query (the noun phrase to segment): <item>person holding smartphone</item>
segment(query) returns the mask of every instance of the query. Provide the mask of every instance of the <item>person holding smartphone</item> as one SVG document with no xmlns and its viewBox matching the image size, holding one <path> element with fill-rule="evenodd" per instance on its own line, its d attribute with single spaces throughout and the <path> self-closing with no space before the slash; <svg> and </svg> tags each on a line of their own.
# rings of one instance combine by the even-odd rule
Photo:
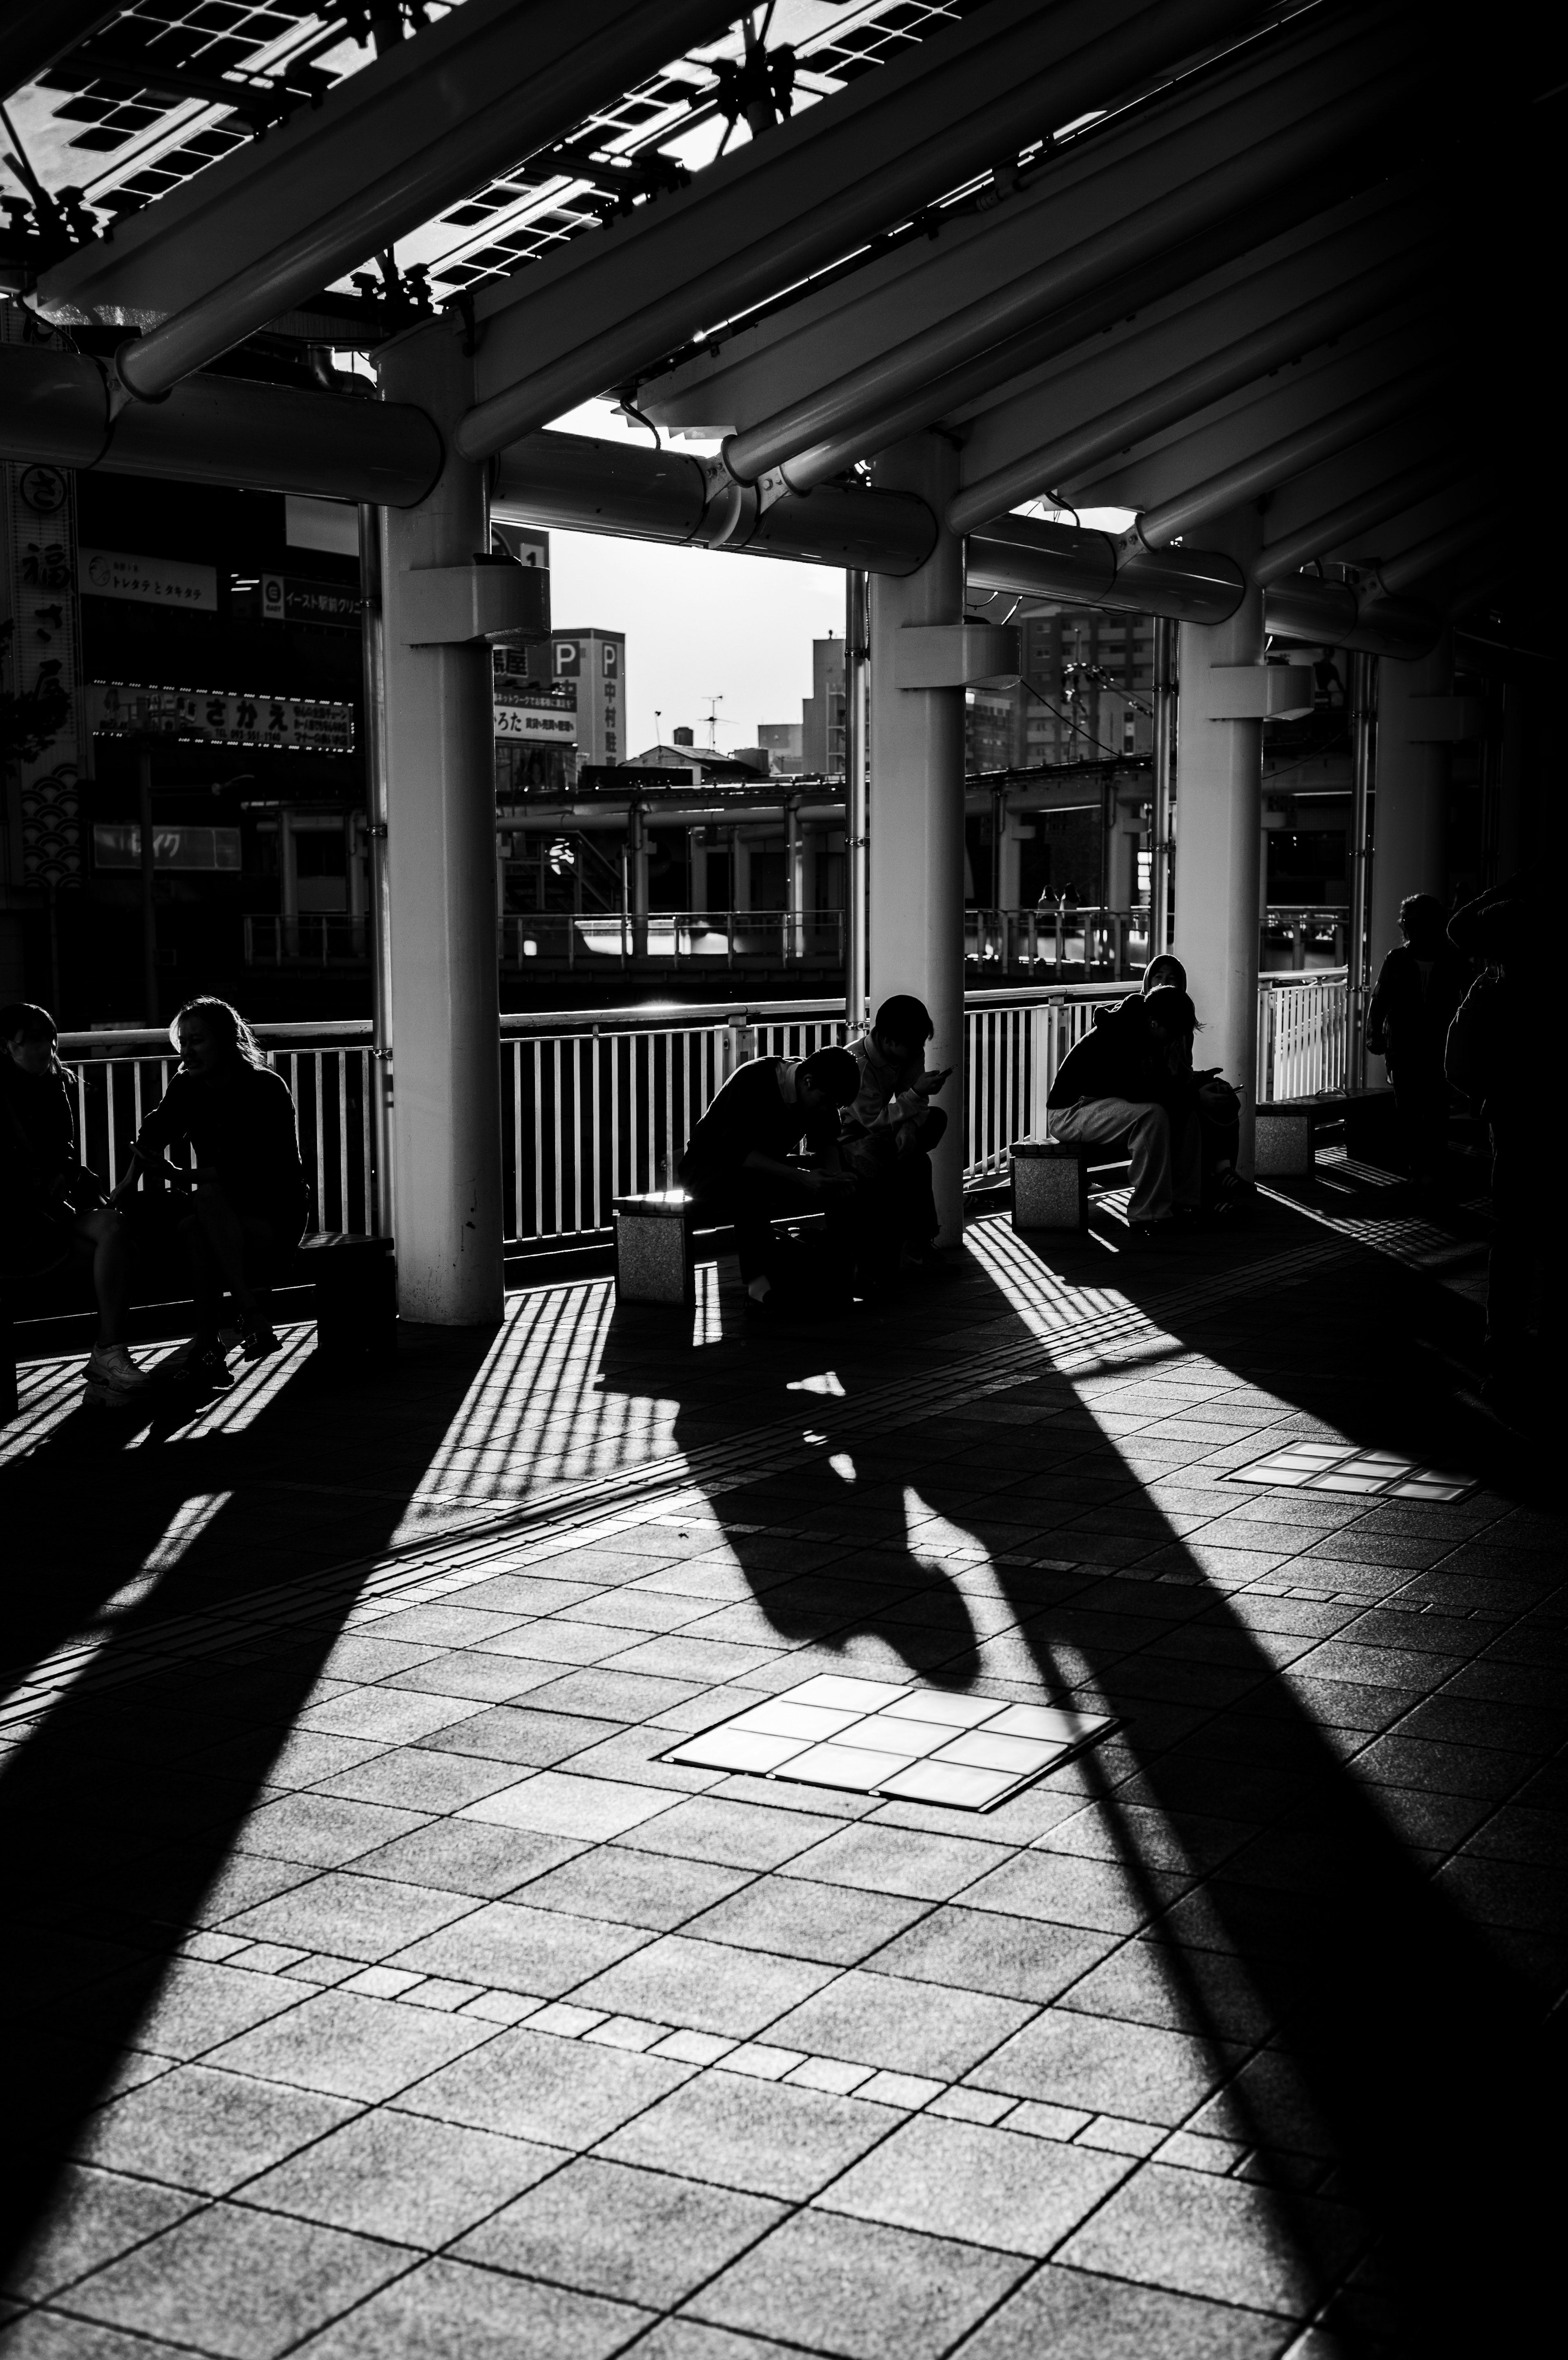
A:
<svg viewBox="0 0 1568 2360">
<path fill-rule="evenodd" d="M 902 1256 L 920 1265 L 935 1262 L 934 1241 L 939 1230 L 930 1158 L 947 1128 L 947 1113 L 931 1103 L 951 1076 L 951 1068 L 926 1070 L 925 1047 L 935 1029 L 925 1005 L 910 995 L 895 995 L 881 1004 L 870 1031 L 851 1047 L 861 1076 L 841 1155 L 865 1188 L 881 1198 L 881 1219 L 871 1225 L 880 1235 L 889 1276 Z"/>
</svg>

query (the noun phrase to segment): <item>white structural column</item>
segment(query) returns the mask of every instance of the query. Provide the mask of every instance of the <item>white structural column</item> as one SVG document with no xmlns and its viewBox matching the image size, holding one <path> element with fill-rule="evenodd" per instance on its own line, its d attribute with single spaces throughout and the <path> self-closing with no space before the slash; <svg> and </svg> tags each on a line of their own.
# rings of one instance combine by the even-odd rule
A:
<svg viewBox="0 0 1568 2360">
<path fill-rule="evenodd" d="M 1188 970 L 1189 989 L 1204 1029 L 1198 1040 L 1197 1063 L 1217 1067 L 1243 1095 L 1240 1167 L 1249 1176 L 1252 1170 L 1259 940 L 1259 841 L 1261 824 L 1262 719 L 1225 717 L 1247 710 L 1248 700 L 1236 672 L 1264 662 L 1263 591 L 1250 587 L 1229 620 L 1214 626 L 1181 625 L 1180 636 L 1174 950 Z M 1246 571 L 1261 542 L 1261 518 L 1251 507 L 1234 511 L 1205 530 L 1205 542 L 1234 556 Z"/>
<path fill-rule="evenodd" d="M 1374 856 L 1372 863 L 1369 980 L 1374 982 L 1384 956 L 1399 944 L 1399 912 L 1401 900 L 1418 891 L 1444 899 L 1447 801 L 1456 714 L 1451 695 L 1452 655 L 1446 636 L 1428 656 L 1413 662 L 1380 661 L 1375 762 Z"/>
<path fill-rule="evenodd" d="M 399 1311 L 408 1319 L 447 1326 L 497 1324 L 504 1305 L 493 720 L 490 648 L 478 639 L 414 642 L 411 635 L 443 627 L 419 574 L 469 567 L 489 547 L 485 469 L 450 453 L 432 493 L 415 509 L 382 509 L 390 1019 L 393 1051 L 391 1124 Z M 473 402 L 472 363 L 463 355 L 459 330 L 422 329 L 385 355 L 378 371 L 385 399 L 419 404 L 446 432 Z"/>
<path fill-rule="evenodd" d="M 940 1244 L 953 1245 L 961 1240 L 964 1133 L 964 693 L 962 687 L 901 690 L 895 683 L 896 635 L 906 627 L 963 624 L 963 541 L 942 526 L 931 559 L 909 577 L 873 576 L 870 585 L 869 1012 L 893 993 L 912 993 L 928 1006 L 936 1029 L 927 1054 L 931 1067 L 953 1067 L 953 1076 L 936 1103 L 948 1113 L 947 1133 L 933 1160 Z M 926 434 L 895 446 L 876 461 L 877 486 L 918 493 L 940 519 L 957 486 L 957 454 L 945 440 Z"/>
</svg>

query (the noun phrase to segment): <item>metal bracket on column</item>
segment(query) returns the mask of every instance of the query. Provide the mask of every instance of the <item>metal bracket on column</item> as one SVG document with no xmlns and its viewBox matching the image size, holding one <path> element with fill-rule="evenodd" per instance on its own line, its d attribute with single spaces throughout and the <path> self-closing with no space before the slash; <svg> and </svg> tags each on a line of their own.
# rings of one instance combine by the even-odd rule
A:
<svg viewBox="0 0 1568 2360">
<path fill-rule="evenodd" d="M 1315 677 L 1310 666 L 1241 664 L 1210 666 L 1213 702 L 1206 718 L 1223 720 L 1250 720 L 1301 717 L 1313 711 Z"/>
<path fill-rule="evenodd" d="M 1020 664 L 1019 633 L 1015 627 L 958 624 L 903 627 L 893 637 L 894 684 L 902 691 L 971 686 L 1012 686 L 1018 680 Z"/>
<path fill-rule="evenodd" d="M 548 577 L 542 571 L 513 563 L 485 561 L 461 566 L 412 569 L 398 578 L 395 601 L 388 602 L 398 617 L 400 640 L 410 646 L 524 642 L 548 635 L 546 603 Z"/>
<path fill-rule="evenodd" d="M 1484 709 L 1480 699 L 1441 694 L 1417 695 L 1408 699 L 1407 716 L 1401 736 L 1410 744 L 1449 744 L 1481 738 L 1485 734 Z"/>
</svg>

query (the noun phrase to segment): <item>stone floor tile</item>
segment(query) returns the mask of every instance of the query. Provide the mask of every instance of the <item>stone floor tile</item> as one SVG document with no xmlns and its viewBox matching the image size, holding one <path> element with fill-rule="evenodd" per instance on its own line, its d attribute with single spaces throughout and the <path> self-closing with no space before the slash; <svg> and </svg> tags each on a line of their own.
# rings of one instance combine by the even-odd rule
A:
<svg viewBox="0 0 1568 2360">
<path fill-rule="evenodd" d="M 1136 1880 L 1122 1864 L 1056 1852 L 1032 1849 L 1002 1863 L 964 1892 L 964 1906 L 970 1909 L 992 1909 L 1018 1918 L 1030 1918 L 1115 1934 L 1132 1932 L 1160 1908 L 1187 1889 L 1191 1879 L 1155 1870 L 1143 1871 Z"/>
<path fill-rule="evenodd" d="M 1150 2154 L 1166 2140 L 1166 2132 L 1161 2126 L 1102 2114 L 1085 2126 L 1078 2136 L 1079 2147 L 1118 2155 L 1140 2158 Z"/>
<path fill-rule="evenodd" d="M 1214 1950 L 1180 1950 L 1171 1944 L 1142 1938 L 1126 1942 L 1069 1990 L 1059 2004 L 1067 2010 L 1193 2033 L 1214 2033 L 1236 2042 L 1261 2038 L 1275 2028 L 1273 1999 L 1263 1996 L 1244 1962 Z"/>
<path fill-rule="evenodd" d="M 993 2125 L 1015 2109 L 1017 2102 L 1009 2096 L 955 2085 L 942 2092 L 930 2102 L 926 2112 L 940 2118 Z"/>
<path fill-rule="evenodd" d="M 716 2073 L 691 2081 L 607 2139 L 602 2152 L 611 2159 L 797 2202 L 811 2196 L 887 2134 L 893 2117 L 853 2100 L 795 2085 Z"/>
<path fill-rule="evenodd" d="M 1206 2044 L 1181 2033 L 1053 2010 L 1024 2027 L 973 2072 L 975 2085 L 1054 2103 L 1174 2127 L 1213 2093 L 1226 2067 Z"/>
<path fill-rule="evenodd" d="M 301 2360 L 605 2360 L 626 2347 L 650 2315 L 605 2300 L 438 2257 L 417 2267 L 302 2348 Z"/>
<path fill-rule="evenodd" d="M 822 1886 L 800 1877 L 763 1876 L 690 1922 L 685 1929 L 691 1937 L 831 1964 L 854 1965 L 880 1949 L 925 1914 L 927 1904 L 849 1888 Z"/>
<path fill-rule="evenodd" d="M 43 2310 L 20 2311 L 0 2302 L 0 2351 L 6 2360 L 169 2360 L 174 2347 L 103 2324 Z"/>
<path fill-rule="evenodd" d="M 407 2250 L 312 2223 L 221 2204 L 195 2215 L 100 2272 L 72 2292 L 72 2308 L 96 2319 L 201 2349 L 224 2360 L 271 2360 L 408 2267 Z"/>
<path fill-rule="evenodd" d="M 941 2092 L 944 2083 L 926 2077 L 883 2070 L 875 2072 L 858 2087 L 855 2095 L 869 2103 L 898 2108 L 907 2113 L 920 2109 Z"/>
<path fill-rule="evenodd" d="M 1036 2273 L 985 2321 L 964 2348 L 964 2360 L 1277 2360 L 1293 2331 L 1280 2322 L 1190 2297 L 1051 2265 Z"/>
<path fill-rule="evenodd" d="M 1029 2006 L 979 1994 L 853 1969 L 768 2028 L 772 2038 L 815 2054 L 827 2054 L 890 2070 L 954 2080 L 1001 2044 L 1034 2013 Z"/>
<path fill-rule="evenodd" d="M 691 2079 L 694 2067 L 674 2060 L 556 2038 L 523 2027 L 499 2034 L 475 2055 L 456 2060 L 405 2093 L 398 2103 L 408 2111 L 574 2150 L 590 2147 Z"/>
<path fill-rule="evenodd" d="M 528 2019 L 533 2030 L 569 2039 L 580 2038 L 610 2020 L 606 2012 L 557 2001 L 539 2009 Z"/>
<path fill-rule="evenodd" d="M 843 1829 L 792 1859 L 785 1874 L 830 1885 L 928 1901 L 946 1900 L 975 1883 L 1007 1855 L 999 1844 L 964 1836 L 924 1833 L 878 1823 Z"/>
<path fill-rule="evenodd" d="M 656 2046 L 659 2054 L 697 2065 L 709 2065 L 728 2054 L 736 2044 L 724 2038 L 688 2029 L 672 2031 Z"/>
<path fill-rule="evenodd" d="M 774 2202 L 596 2158 L 582 2158 L 520 2197 L 464 2237 L 455 2250 L 457 2257 L 659 2310 L 670 2309 L 760 2237 L 783 2216 L 784 2207 Z"/>
<path fill-rule="evenodd" d="M 749 1882 L 749 1872 L 636 1851 L 617 1842 L 585 1851 L 532 1884 L 527 1896 L 530 1908 L 552 1909 L 659 1932 L 670 1930 L 738 1890 Z"/>
<path fill-rule="evenodd" d="M 390 1688 L 452 1699 L 466 1699 L 476 1703 L 506 1704 L 551 1682 L 559 1667 L 510 1654 L 503 1655 L 470 1648 L 439 1655 L 398 1674 L 386 1684 Z"/>
<path fill-rule="evenodd" d="M 387 1966 L 375 1966 L 362 1969 L 349 1980 L 348 1988 L 355 1994 L 373 1998 L 400 1998 L 417 1987 L 424 1979 L 419 1973 Z"/>
<path fill-rule="evenodd" d="M 649 1720 L 701 1693 L 695 1683 L 600 1666 L 562 1673 L 532 1699 L 539 1710 L 590 1716 L 611 1722 L 634 1723 Z"/>
<path fill-rule="evenodd" d="M 1009 2252 L 1042 2256 L 1050 2252 L 1127 2174 L 1129 2164 L 1075 2147 L 1049 2147 L 1006 2130 L 922 2115 L 908 2120 L 889 2138 L 815 2198 L 818 2207 Z"/>
<path fill-rule="evenodd" d="M 811 2211 L 795 2214 L 691 2300 L 691 2315 L 753 2333 L 787 2337 L 848 2360 L 884 2360 L 894 2351 L 910 2360 L 936 2360 L 1003 2296 L 1029 2267 L 1023 2259 L 884 2225 Z"/>
<path fill-rule="evenodd" d="M 872 2068 L 826 2058 L 808 2058 L 791 2070 L 787 2077 L 792 2085 L 839 2094 L 849 2094 L 874 2077 Z"/>
<path fill-rule="evenodd" d="M 479 1898 L 496 1899 L 515 1892 L 576 1856 L 583 1845 L 568 1838 L 449 1818 L 419 1827 L 356 1862 L 355 1872 Z"/>
<path fill-rule="evenodd" d="M 492 2037 L 488 2027 L 469 2018 L 453 2019 L 339 1989 L 318 1993 L 289 2016 L 256 2028 L 212 2053 L 209 2061 L 228 2070 L 335 2096 L 375 2102 L 385 2100 Z"/>
<path fill-rule="evenodd" d="M 681 1806 L 670 1792 L 653 1792 L 631 1784 L 545 1770 L 524 1781 L 468 1805 L 459 1816 L 489 1824 L 517 1827 L 596 1842 L 616 1836 Z"/>
<path fill-rule="evenodd" d="M 636 2346 L 637 2360 L 797 2360 L 799 2346 L 789 2348 L 769 2339 L 752 2337 L 687 2318 L 670 2318 L 659 2322 Z"/>
<path fill-rule="evenodd" d="M 595 1923 L 558 1911 L 535 1908 L 523 1902 L 491 1902 L 475 1908 L 459 1923 L 412 1943 L 397 1953 L 397 1963 L 421 1972 L 452 1976 L 480 1984 L 559 1997 L 651 1940 L 644 1929 Z"/>
<path fill-rule="evenodd" d="M 615 1732 L 615 1723 L 582 1715 L 503 1705 L 487 1710 L 431 1735 L 427 1742 L 431 1750 L 470 1754 L 536 1768 L 548 1768 L 562 1763 Z"/>
<path fill-rule="evenodd" d="M 224 1926 L 237 1916 L 290 1890 L 296 1890 L 314 1880 L 314 1873 L 302 1863 L 285 1863 L 260 1856 L 235 1854 L 227 1860 L 191 1911 L 192 1924 L 198 1927 Z"/>
<path fill-rule="evenodd" d="M 5 2263 L 0 2286 L 5 2294 L 38 2302 L 189 2214 L 200 2201 L 194 2194 L 91 2167 L 67 2165 L 56 2186 L 48 2218 Z"/>
<path fill-rule="evenodd" d="M 719 2062 L 719 2070 L 738 2072 L 766 2081 L 781 2081 L 795 2068 L 808 2061 L 800 2051 L 756 2041 L 744 2041 L 733 2048 Z"/>
<path fill-rule="evenodd" d="M 208 2194 L 221 2194 L 338 2125 L 356 2109 L 339 2098 L 276 2085 L 202 2065 L 182 2066 L 119 2098 L 87 2118 L 75 2136 L 76 2152 L 83 2161 Z"/>
<path fill-rule="evenodd" d="M 761 2030 L 831 1981 L 832 1971 L 800 1961 L 674 1935 L 659 1939 L 583 1985 L 576 1994 L 583 2004 L 660 2019 L 670 2024 L 743 2038 Z"/>
<path fill-rule="evenodd" d="M 315 1986 L 313 1979 L 256 1972 L 245 1967 L 188 1959 L 172 1961 L 158 1991 L 133 2036 L 136 2048 L 180 2060 L 192 2060 L 242 2032 L 283 2013 L 308 1998 Z"/>
<path fill-rule="evenodd" d="M 292 1793 L 267 1803 L 252 1814 L 235 1838 L 235 1849 L 300 1862 L 318 1868 L 338 1867 L 423 1823 L 419 1813 L 304 1791 Z"/>
<path fill-rule="evenodd" d="M 417 1741 L 474 1714 L 472 1702 L 375 1687 L 355 1689 L 309 1708 L 299 1725 L 308 1732 L 376 1740 L 390 1744 Z"/>
<path fill-rule="evenodd" d="M 468 1898 L 436 1893 L 414 1884 L 346 1872 L 328 1872 L 230 1920 L 231 1930 L 249 1933 L 259 1940 L 295 1944 L 303 1950 L 356 1958 L 367 1963 L 378 1962 L 417 1938 L 465 1914 L 472 1906 Z"/>
<path fill-rule="evenodd" d="M 359 2117 L 245 2185 L 244 2202 L 415 2247 L 438 2248 L 469 2229 L 569 2160 L 564 2151 L 384 2107 Z"/>
<path fill-rule="evenodd" d="M 378 1753 L 375 1757 L 323 1779 L 316 1792 L 385 1803 L 427 1813 L 449 1813 L 516 1782 L 514 1765 L 485 1763 L 476 1758 L 442 1754 L 413 1744 Z"/>
<path fill-rule="evenodd" d="M 1152 2163 L 1138 2173 L 1060 2249 L 1057 2258 L 1067 2265 L 1289 2317 L 1302 2318 L 1322 2293 L 1299 2242 L 1306 2219 L 1316 2251 L 1342 2268 L 1353 2259 L 1362 2234 L 1352 2213 L 1312 2198 L 1297 2199 L 1286 2217 L 1269 2191 L 1231 2180 Z"/>
<path fill-rule="evenodd" d="M 1116 1936 L 951 1905 L 934 1912 L 877 1953 L 875 1971 L 1019 2000 L 1045 2003 L 1055 1999 L 1116 1948 Z"/>
<path fill-rule="evenodd" d="M 620 1838 L 626 1847 L 756 1871 L 777 1869 L 837 1831 L 837 1821 L 819 1813 L 767 1808 L 758 1802 L 741 1802 L 699 1795 L 679 1802 Z"/>
</svg>

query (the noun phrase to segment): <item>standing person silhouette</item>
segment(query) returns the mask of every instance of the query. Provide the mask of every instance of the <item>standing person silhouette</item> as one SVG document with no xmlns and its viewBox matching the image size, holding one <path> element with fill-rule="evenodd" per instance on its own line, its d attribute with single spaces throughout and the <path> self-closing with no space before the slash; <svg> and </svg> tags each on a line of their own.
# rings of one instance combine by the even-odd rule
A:
<svg viewBox="0 0 1568 2360">
<path fill-rule="evenodd" d="M 230 1382 L 219 1332 L 225 1287 L 230 1295 L 244 1356 L 251 1360 L 280 1349 L 261 1296 L 278 1255 L 298 1244 L 308 1218 L 308 1190 L 298 1146 L 293 1105 L 286 1083 L 266 1065 L 247 1024 L 227 1002 L 203 996 L 185 1004 L 170 1027 L 181 1066 L 137 1135 L 135 1156 L 148 1165 L 163 1165 L 167 1148 L 188 1141 L 196 1157 L 191 1214 L 180 1225 L 190 1260 L 197 1315 L 196 1333 L 169 1366 L 220 1388 Z"/>
<path fill-rule="evenodd" d="M 84 1372 L 88 1400 L 99 1405 L 124 1406 L 133 1404 L 150 1382 L 128 1353 L 124 1338 L 130 1293 L 130 1260 L 124 1223 L 93 1174 L 78 1161 L 74 1111 L 68 1079 L 57 1052 L 58 1028 L 48 1010 L 20 1001 L 0 1011 L 0 1270 L 12 1276 L 39 1276 L 72 1259 L 90 1261 L 100 1315 L 100 1331 Z"/>
</svg>

